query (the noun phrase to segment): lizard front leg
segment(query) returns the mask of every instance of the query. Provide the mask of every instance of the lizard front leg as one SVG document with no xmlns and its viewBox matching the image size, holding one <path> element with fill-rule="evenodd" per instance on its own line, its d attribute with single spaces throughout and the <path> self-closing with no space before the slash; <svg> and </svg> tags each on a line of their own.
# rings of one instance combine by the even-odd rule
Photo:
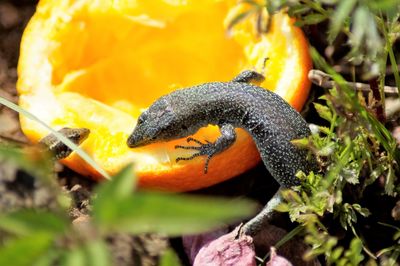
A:
<svg viewBox="0 0 400 266">
<path fill-rule="evenodd" d="M 190 160 L 199 156 L 203 156 L 203 155 L 207 156 L 204 169 L 204 173 L 207 173 L 209 163 L 212 157 L 217 154 L 222 152 L 227 149 L 235 142 L 236 138 L 236 133 L 233 125 L 229 124 L 223 124 L 219 126 L 221 135 L 215 142 L 211 142 L 207 141 L 204 143 L 196 139 L 190 137 L 186 139 L 188 143 L 192 141 L 200 145 L 198 146 L 186 146 L 178 145 L 174 147 L 177 149 L 181 149 L 194 150 L 199 151 L 188 157 L 180 157 L 176 158 L 176 162 L 183 160 Z"/>
</svg>

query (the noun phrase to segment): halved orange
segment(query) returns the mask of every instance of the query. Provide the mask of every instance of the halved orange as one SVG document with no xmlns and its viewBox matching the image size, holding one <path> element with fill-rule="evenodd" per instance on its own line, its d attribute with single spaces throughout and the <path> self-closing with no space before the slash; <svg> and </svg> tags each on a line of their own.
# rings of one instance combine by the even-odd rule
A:
<svg viewBox="0 0 400 266">
<path fill-rule="evenodd" d="M 173 149 L 176 144 L 186 145 L 185 139 L 133 149 L 127 147 L 126 140 L 133 129 L 139 114 L 157 98 L 179 87 L 191 86 L 210 81 L 228 81 L 245 68 L 263 71 L 267 80 L 260 85 L 275 91 L 299 110 L 307 97 L 310 84 L 306 77 L 311 66 L 306 39 L 303 34 L 286 14 L 280 13 L 273 16 L 268 34 L 260 33 L 254 30 L 255 20 L 250 18 L 238 24 L 227 35 L 226 22 L 238 9 L 234 1 L 206 0 L 103 1 L 75 0 L 42 0 L 38 5 L 37 10 L 24 32 L 18 69 L 19 77 L 17 86 L 19 94 L 19 104 L 57 130 L 63 127 L 83 127 L 91 129 L 91 134 L 81 147 L 105 170 L 111 175 L 116 173 L 126 164 L 134 162 L 140 186 L 173 191 L 186 191 L 206 187 L 231 178 L 256 165 L 259 161 L 259 155 L 251 138 L 245 131 L 239 129 L 236 144 L 211 160 L 208 173 L 204 174 L 204 157 L 176 163 L 175 158 L 190 155 L 190 151 Z M 98 179 L 103 178 L 74 153 L 61 162 L 80 173 Z M 22 128 L 27 137 L 34 142 L 48 134 L 47 130 L 22 115 L 20 119 Z M 194 137 L 214 141 L 220 134 L 216 127 L 209 126 L 200 130 Z"/>
</svg>

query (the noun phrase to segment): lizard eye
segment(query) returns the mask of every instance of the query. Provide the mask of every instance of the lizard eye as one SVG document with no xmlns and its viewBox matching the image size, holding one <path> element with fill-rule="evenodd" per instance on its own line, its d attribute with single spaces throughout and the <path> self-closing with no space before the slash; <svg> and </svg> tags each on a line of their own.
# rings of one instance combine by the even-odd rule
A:
<svg viewBox="0 0 400 266">
<path fill-rule="evenodd" d="M 137 124 L 138 125 L 142 124 L 144 121 L 145 123 L 145 121 L 147 117 L 146 113 L 142 113 L 142 115 L 140 115 L 138 119 Z"/>
</svg>

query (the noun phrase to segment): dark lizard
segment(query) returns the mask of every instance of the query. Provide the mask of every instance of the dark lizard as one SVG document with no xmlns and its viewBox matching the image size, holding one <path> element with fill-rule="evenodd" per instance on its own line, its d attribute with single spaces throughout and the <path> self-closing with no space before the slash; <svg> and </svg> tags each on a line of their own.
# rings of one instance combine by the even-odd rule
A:
<svg viewBox="0 0 400 266">
<path fill-rule="evenodd" d="M 200 128 L 211 124 L 219 126 L 221 135 L 215 142 L 204 142 L 188 137 L 188 142 L 196 142 L 198 146 L 176 146 L 176 148 L 187 149 L 197 151 L 192 156 L 185 158 L 177 158 L 176 160 L 189 160 L 199 156 L 206 156 L 205 171 L 206 173 L 209 161 L 214 155 L 222 152 L 230 147 L 235 141 L 236 137 L 235 128 L 243 128 L 252 135 L 262 159 L 268 171 L 279 183 L 282 188 L 289 188 L 300 184 L 300 180 L 294 175 L 300 170 L 306 173 L 316 168 L 314 159 L 308 160 L 308 151 L 297 147 L 290 141 L 311 135 L 308 125 L 301 115 L 279 96 L 272 92 L 251 84 L 252 81 L 259 81 L 263 79 L 262 75 L 253 71 L 245 71 L 229 82 L 212 82 L 175 91 L 158 99 L 144 112 L 139 116 L 137 125 L 127 141 L 128 146 L 132 148 L 141 146 L 156 142 L 172 140 L 192 135 Z M 244 225 L 242 230 L 245 234 L 254 235 L 260 228 L 264 222 L 270 219 L 274 209 L 282 200 L 279 190 L 257 216 Z"/>
</svg>

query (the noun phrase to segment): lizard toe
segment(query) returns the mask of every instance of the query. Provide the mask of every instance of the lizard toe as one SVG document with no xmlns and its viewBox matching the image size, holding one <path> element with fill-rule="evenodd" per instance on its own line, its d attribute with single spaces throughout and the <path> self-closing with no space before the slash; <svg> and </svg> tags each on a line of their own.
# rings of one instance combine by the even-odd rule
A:
<svg viewBox="0 0 400 266">
<path fill-rule="evenodd" d="M 204 143 L 200 141 L 199 140 L 192 137 L 189 137 L 186 139 L 187 143 L 194 142 L 200 145 L 200 146 L 203 145 L 204 145 Z M 207 140 L 205 141 L 208 143 L 209 143 Z"/>
<path fill-rule="evenodd" d="M 194 150 L 200 150 L 201 148 L 201 146 L 189 146 L 177 145 L 176 144 L 175 149 L 179 149 Z"/>
<path fill-rule="evenodd" d="M 194 154 L 188 157 L 178 157 L 176 158 L 176 162 L 182 161 L 182 160 L 184 161 L 191 160 L 197 157 L 202 155 L 199 151 L 198 153 L 194 153 Z"/>
</svg>

